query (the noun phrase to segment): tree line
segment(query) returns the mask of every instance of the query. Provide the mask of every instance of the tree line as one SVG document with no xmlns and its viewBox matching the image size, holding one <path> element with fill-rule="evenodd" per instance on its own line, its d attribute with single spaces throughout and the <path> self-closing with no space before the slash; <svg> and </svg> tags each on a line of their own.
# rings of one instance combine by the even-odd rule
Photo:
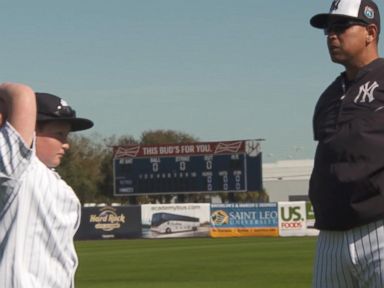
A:
<svg viewBox="0 0 384 288">
<path fill-rule="evenodd" d="M 218 193 L 214 194 L 200 193 L 172 195 L 151 195 L 123 197 L 113 195 L 113 147 L 122 145 L 137 144 L 147 145 L 179 143 L 188 143 L 199 142 L 198 138 L 186 133 L 170 130 L 150 130 L 142 133 L 138 140 L 129 135 L 119 136 L 111 136 L 104 138 L 97 134 L 89 136 L 85 136 L 81 134 L 72 133 L 69 141 L 70 147 L 57 171 L 66 182 L 72 187 L 82 203 L 100 203 L 143 204 L 152 203 L 189 202 L 199 203 L 210 202 L 212 196 L 220 197 L 222 202 L 268 202 L 268 196 L 266 191 L 261 191 L 230 193 Z"/>
</svg>

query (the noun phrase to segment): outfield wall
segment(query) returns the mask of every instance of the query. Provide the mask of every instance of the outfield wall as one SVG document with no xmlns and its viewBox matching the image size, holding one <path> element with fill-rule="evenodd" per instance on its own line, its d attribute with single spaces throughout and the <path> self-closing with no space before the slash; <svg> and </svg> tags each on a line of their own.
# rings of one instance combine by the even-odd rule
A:
<svg viewBox="0 0 384 288">
<path fill-rule="evenodd" d="M 74 238 L 78 240 L 101 239 L 151 238 L 210 237 L 214 238 L 229 237 L 261 237 L 268 236 L 272 237 L 303 236 L 317 236 L 319 231 L 313 228 L 314 220 L 313 209 L 309 202 L 299 201 L 294 202 L 248 203 L 232 203 L 218 204 L 196 203 L 174 204 L 154 204 L 113 207 L 109 206 L 99 207 L 83 207 L 80 227 Z"/>
</svg>

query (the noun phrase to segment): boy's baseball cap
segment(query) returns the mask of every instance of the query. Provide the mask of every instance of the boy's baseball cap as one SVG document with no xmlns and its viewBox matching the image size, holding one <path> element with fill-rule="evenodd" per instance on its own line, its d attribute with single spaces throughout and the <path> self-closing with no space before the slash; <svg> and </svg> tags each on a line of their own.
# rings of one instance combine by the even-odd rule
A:
<svg viewBox="0 0 384 288">
<path fill-rule="evenodd" d="M 80 118 L 76 117 L 76 112 L 68 105 L 66 101 L 52 94 L 46 93 L 36 92 L 37 114 L 37 122 L 57 121 L 61 121 L 70 123 L 71 127 L 71 131 L 78 131 L 85 130 L 90 128 L 94 125 L 92 121 L 84 118 Z"/>
<path fill-rule="evenodd" d="M 323 29 L 328 26 L 329 21 L 341 20 L 343 19 L 348 20 L 352 20 L 360 22 L 367 24 L 375 24 L 377 27 L 379 33 L 380 31 L 380 16 L 378 8 L 376 4 L 371 0 L 333 0 L 329 13 L 324 13 L 315 15 L 310 19 L 310 23 L 313 27 Z"/>
</svg>

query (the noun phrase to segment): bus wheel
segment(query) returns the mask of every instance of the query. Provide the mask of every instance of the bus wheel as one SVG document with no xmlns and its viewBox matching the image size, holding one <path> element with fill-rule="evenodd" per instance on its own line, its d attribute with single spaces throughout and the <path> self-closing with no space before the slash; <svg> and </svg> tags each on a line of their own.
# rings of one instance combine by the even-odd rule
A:
<svg viewBox="0 0 384 288">
<path fill-rule="evenodd" d="M 172 232 L 170 228 L 168 228 L 170 227 L 166 228 L 165 232 L 168 234 Z"/>
</svg>

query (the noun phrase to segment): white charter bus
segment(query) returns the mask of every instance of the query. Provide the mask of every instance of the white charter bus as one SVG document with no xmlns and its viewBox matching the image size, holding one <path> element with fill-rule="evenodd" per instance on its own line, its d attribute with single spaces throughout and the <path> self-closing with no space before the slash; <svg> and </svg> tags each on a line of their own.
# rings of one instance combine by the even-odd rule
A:
<svg viewBox="0 0 384 288">
<path fill-rule="evenodd" d="M 151 226 L 151 231 L 159 233 L 170 233 L 177 232 L 192 231 L 196 231 L 200 225 L 199 218 L 169 213 L 159 212 L 161 213 L 155 213 L 152 215 Z"/>
</svg>

